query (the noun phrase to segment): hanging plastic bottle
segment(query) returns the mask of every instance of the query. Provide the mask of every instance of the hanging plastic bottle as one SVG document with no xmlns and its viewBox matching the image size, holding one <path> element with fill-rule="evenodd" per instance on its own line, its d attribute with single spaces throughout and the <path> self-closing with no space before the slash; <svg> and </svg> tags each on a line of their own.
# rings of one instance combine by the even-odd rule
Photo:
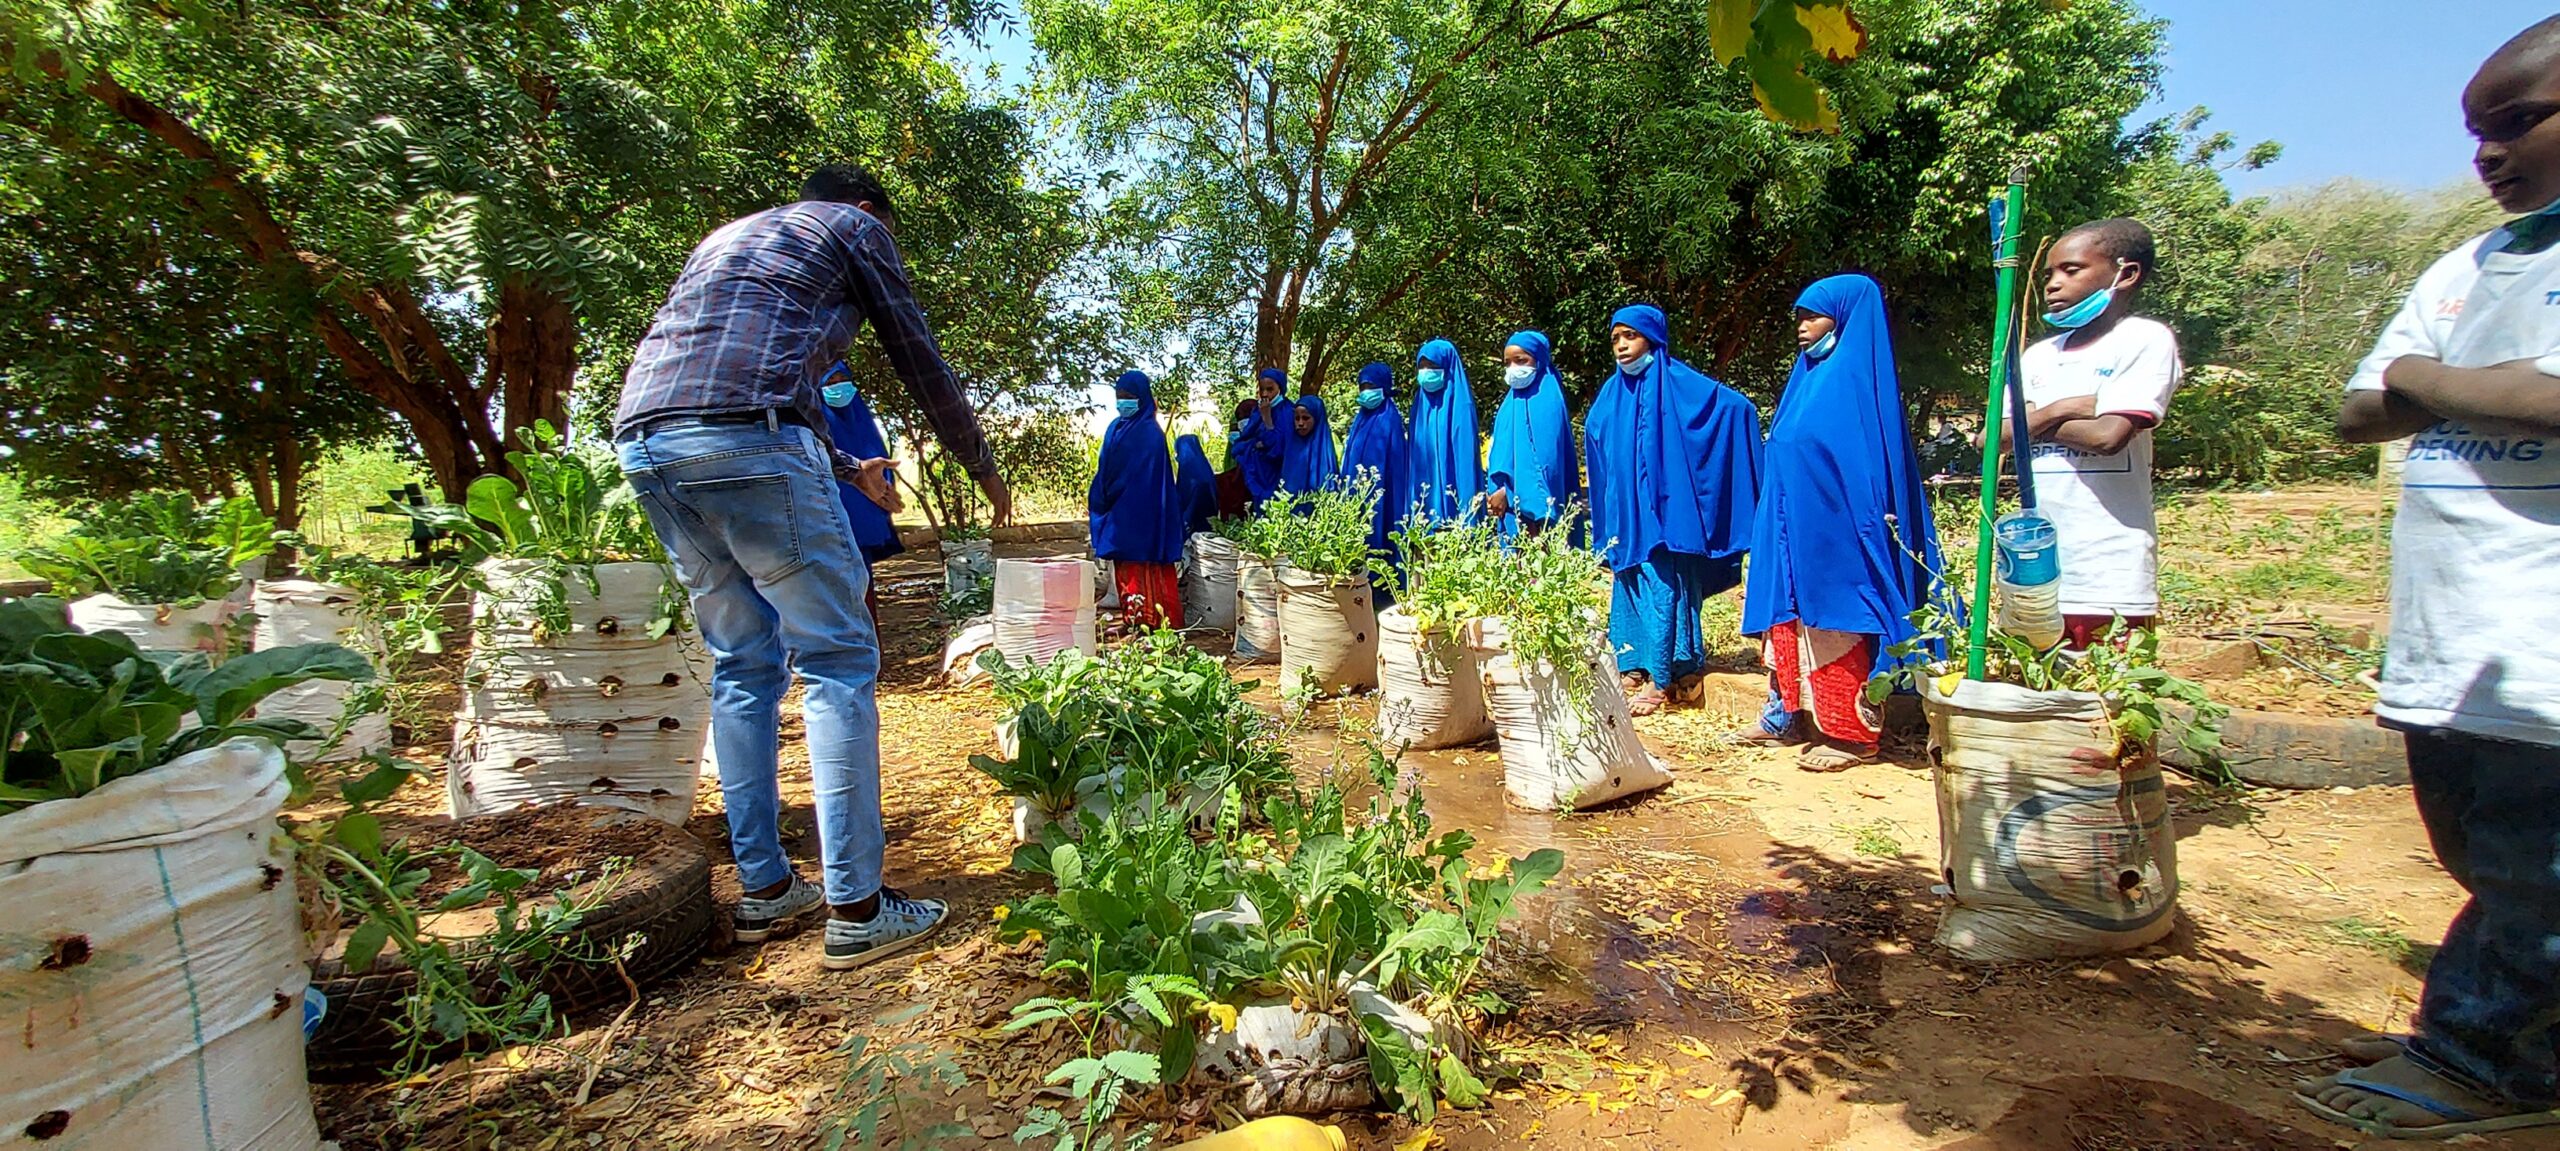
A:
<svg viewBox="0 0 2560 1151">
<path fill-rule="evenodd" d="M 2056 531 L 2051 521 L 2030 508 L 2004 516 L 1995 522 L 1996 570 L 2001 601 L 1997 618 L 2000 630 L 2042 651 L 2059 644 L 2064 631 L 2059 601 L 2060 571 Z"/>
<path fill-rule="evenodd" d="M 1255 1120 L 1229 1130 L 1178 1145 L 1172 1151 L 1346 1151 L 1347 1141 L 1339 1127 L 1316 1124 L 1306 1119 L 1290 1116 L 1274 1116 Z"/>
</svg>

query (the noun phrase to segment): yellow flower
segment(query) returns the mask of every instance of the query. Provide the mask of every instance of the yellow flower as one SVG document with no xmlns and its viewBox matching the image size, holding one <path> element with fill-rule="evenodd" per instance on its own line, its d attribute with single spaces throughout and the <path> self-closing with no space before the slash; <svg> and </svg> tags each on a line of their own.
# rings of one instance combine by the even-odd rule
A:
<svg viewBox="0 0 2560 1151">
<path fill-rule="evenodd" d="M 992 909 L 992 918 L 994 922 L 1002 923 L 1010 913 L 1009 906 L 999 904 Z"/>
<path fill-rule="evenodd" d="M 1214 1002 L 1206 1005 L 1204 1010 L 1216 1025 L 1217 1030 L 1233 1032 L 1237 1026 L 1238 1011 L 1234 1006 L 1224 1003 Z"/>
<path fill-rule="evenodd" d="M 1041 943 L 1044 937 L 1042 932 L 1035 929 L 1024 932 L 1024 940 L 1030 943 L 1035 944 Z"/>
</svg>

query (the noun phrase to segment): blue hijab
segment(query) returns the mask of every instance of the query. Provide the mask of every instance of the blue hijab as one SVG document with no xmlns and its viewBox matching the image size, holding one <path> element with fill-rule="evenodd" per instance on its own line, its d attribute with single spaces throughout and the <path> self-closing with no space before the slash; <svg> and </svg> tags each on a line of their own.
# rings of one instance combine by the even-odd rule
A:
<svg viewBox="0 0 2560 1151">
<path fill-rule="evenodd" d="M 1542 521 L 1553 519 L 1559 504 L 1581 499 L 1582 476 L 1562 383 L 1552 364 L 1550 340 L 1540 331 L 1520 331 L 1510 336 L 1505 347 L 1517 347 L 1532 358 L 1536 367 L 1528 384 L 1507 390 L 1494 419 L 1487 470 L 1491 487 L 1508 489 L 1512 513 L 1505 517 L 1505 533 L 1517 532 L 1521 517 Z"/>
<path fill-rule="evenodd" d="M 1837 342 L 1820 361 L 1798 355 L 1769 431 L 1766 473 L 1753 533 L 1741 631 L 1754 636 L 1790 619 L 1825 630 L 1882 636 L 1882 648 L 1905 641 L 1914 633 L 1908 617 L 1931 594 L 1932 572 L 1942 568 L 1931 512 L 1906 424 L 1881 289 L 1867 275 L 1845 274 L 1818 280 L 1797 297 L 1796 307 L 1834 319 Z M 1879 650 L 1879 670 L 1893 662 Z"/>
<path fill-rule="evenodd" d="M 821 405 L 829 437 L 836 449 L 859 459 L 882 458 L 890 454 L 877 420 L 858 391 L 852 391 L 842 407 L 831 403 Z M 839 498 L 851 522 L 856 546 L 867 562 L 873 564 L 906 550 L 888 512 L 851 484 L 838 481 Z M 830 384 L 848 384 L 840 366 L 830 374 Z"/>
<path fill-rule="evenodd" d="M 1175 443 L 1177 505 L 1182 509 L 1186 533 L 1193 534 L 1208 531 L 1218 509 L 1216 476 L 1197 435 L 1184 434 Z"/>
<path fill-rule="evenodd" d="M 1279 486 L 1281 468 L 1295 409 L 1286 396 L 1286 374 L 1277 368 L 1266 368 L 1257 373 L 1257 378 L 1272 380 L 1281 392 L 1272 405 L 1270 421 L 1266 422 L 1258 401 L 1238 429 L 1230 434 L 1230 462 L 1241 470 L 1250 497 L 1256 504 L 1268 498 Z"/>
<path fill-rule="evenodd" d="M 1342 454 L 1343 477 L 1347 481 L 1365 473 L 1375 477 L 1379 494 L 1370 541 L 1371 547 L 1385 551 L 1390 545 L 1389 534 L 1400 527 L 1407 511 L 1404 493 L 1409 492 L 1409 452 L 1406 424 L 1394 401 L 1392 371 L 1386 364 L 1372 362 L 1361 369 L 1358 380 L 1363 390 L 1373 388 L 1386 392 L 1386 401 L 1376 410 L 1362 409 L 1355 415 L 1345 439 Z"/>
<path fill-rule="evenodd" d="M 1335 478 L 1338 461 L 1327 413 L 1320 396 L 1303 396 L 1297 402 L 1294 410 L 1275 404 L 1275 413 L 1290 421 L 1288 436 L 1280 470 L 1280 487 L 1294 497 L 1321 490 Z M 1294 428 L 1295 411 L 1310 412 L 1315 426 L 1307 435 L 1299 435 Z"/>
<path fill-rule="evenodd" d="M 1165 564 L 1179 560 L 1185 538 L 1181 514 L 1175 499 L 1170 458 L 1165 434 L 1157 419 L 1150 379 L 1135 369 L 1119 376 L 1114 391 L 1140 400 L 1138 412 L 1116 417 L 1105 432 L 1096 472 L 1088 493 L 1089 525 L 1094 556 L 1108 560 Z"/>
<path fill-rule="evenodd" d="M 1711 558 L 1735 557 L 1748 549 L 1760 473 L 1762 443 L 1757 410 L 1748 399 L 1672 357 L 1665 313 L 1652 305 L 1631 305 L 1613 315 L 1610 327 L 1629 326 L 1651 343 L 1653 360 L 1644 372 L 1632 377 L 1614 367 L 1599 386 L 1585 419 L 1585 460 L 1590 486 L 1592 533 L 1613 570 L 1625 571 L 1649 560 L 1656 549 Z"/>
<path fill-rule="evenodd" d="M 1446 373 L 1443 386 L 1437 391 L 1417 388 L 1409 435 L 1414 504 L 1427 523 L 1453 521 L 1472 514 L 1485 485 L 1474 397 L 1457 349 L 1448 340 L 1436 339 L 1422 345 L 1417 354 L 1417 365 L 1437 367 Z"/>
</svg>

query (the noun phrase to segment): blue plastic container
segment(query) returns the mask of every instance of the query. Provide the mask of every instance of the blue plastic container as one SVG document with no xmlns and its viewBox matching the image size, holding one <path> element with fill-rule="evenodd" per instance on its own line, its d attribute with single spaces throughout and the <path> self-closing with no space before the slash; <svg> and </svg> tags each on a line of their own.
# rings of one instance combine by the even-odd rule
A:
<svg viewBox="0 0 2560 1151">
<path fill-rule="evenodd" d="M 1996 566 L 1999 580 L 2023 588 L 2032 588 L 2059 580 L 2059 568 L 2056 531 L 2050 520 L 2033 511 L 2019 511 L 2005 516 L 1995 522 Z"/>
</svg>

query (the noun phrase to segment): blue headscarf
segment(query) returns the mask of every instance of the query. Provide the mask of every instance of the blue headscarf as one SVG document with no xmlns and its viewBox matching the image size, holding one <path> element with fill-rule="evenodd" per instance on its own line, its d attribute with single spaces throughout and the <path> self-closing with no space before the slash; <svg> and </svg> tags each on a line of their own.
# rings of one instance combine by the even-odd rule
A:
<svg viewBox="0 0 2560 1151">
<path fill-rule="evenodd" d="M 1265 422 L 1257 397 L 1251 413 L 1229 437 L 1230 462 L 1241 470 L 1250 497 L 1256 503 L 1268 499 L 1279 486 L 1281 469 L 1293 421 L 1294 407 L 1286 395 L 1286 373 L 1276 368 L 1266 368 L 1257 373 L 1257 379 L 1270 379 L 1281 392 L 1272 405 L 1269 422 Z"/>
<path fill-rule="evenodd" d="M 1280 473 L 1280 487 L 1293 496 L 1308 494 L 1322 489 L 1334 479 L 1337 458 L 1327 414 L 1320 396 L 1303 396 L 1296 401 L 1295 410 L 1289 413 L 1290 425 Z M 1305 435 L 1297 434 L 1294 425 L 1295 411 L 1306 411 L 1313 417 L 1314 427 Z"/>
<path fill-rule="evenodd" d="M 1610 327 L 1627 326 L 1652 344 L 1653 361 L 1641 375 L 1631 377 L 1613 367 L 1599 387 L 1585 419 L 1585 460 L 1590 486 L 1593 534 L 1613 570 L 1625 571 L 1647 561 L 1657 549 L 1712 558 L 1734 557 L 1748 549 L 1760 471 L 1761 442 L 1758 412 L 1748 399 L 1672 357 L 1665 313 L 1652 305 L 1631 305 L 1613 315 Z"/>
<path fill-rule="evenodd" d="M 1375 388 L 1387 394 L 1386 402 L 1376 410 L 1362 409 L 1355 415 L 1345 439 L 1342 454 L 1343 477 L 1347 481 L 1365 472 L 1375 477 L 1379 494 L 1370 541 L 1371 548 L 1386 550 L 1390 547 L 1389 534 L 1400 527 L 1406 512 L 1405 495 L 1409 490 L 1409 453 L 1406 424 L 1394 401 L 1392 371 L 1386 364 L 1373 362 L 1360 369 L 1359 382 L 1363 389 Z"/>
<path fill-rule="evenodd" d="M 1186 532 L 1193 534 L 1208 531 L 1218 509 L 1216 477 L 1198 435 L 1184 434 L 1175 443 L 1177 505 L 1182 509 Z"/>
<path fill-rule="evenodd" d="M 1741 631 L 1754 636 L 1791 619 L 1815 628 L 1883 637 L 1880 648 L 1906 641 L 1914 632 L 1908 617 L 1931 594 L 1932 572 L 1942 568 L 1932 515 L 1905 420 L 1882 293 L 1874 279 L 1850 273 L 1817 280 L 1798 297 L 1796 307 L 1834 319 L 1837 342 L 1819 362 L 1798 355 L 1769 432 L 1766 475 L 1755 520 Z M 1878 650 L 1880 670 L 1893 662 Z"/>
<path fill-rule="evenodd" d="M 1185 538 L 1180 509 L 1175 500 L 1170 457 L 1164 432 L 1157 420 L 1150 379 L 1134 369 L 1119 376 L 1114 392 L 1133 395 L 1141 401 L 1138 412 L 1116 417 L 1105 432 L 1096 472 L 1088 493 L 1089 525 L 1094 556 L 1117 561 L 1167 563 L 1180 559 Z"/>
<path fill-rule="evenodd" d="M 874 564 L 906 550 L 888 512 L 851 484 L 838 481 L 839 498 L 850 520 L 857 548 L 868 563 Z M 882 458 L 889 455 L 884 436 L 874 415 L 857 390 L 843 407 L 821 404 L 829 438 L 837 450 L 859 459 Z M 829 372 L 829 383 L 844 383 L 848 374 L 841 363 Z"/>
<path fill-rule="evenodd" d="M 1420 346 L 1416 364 L 1440 368 L 1447 374 L 1443 387 L 1436 392 L 1418 387 L 1409 431 L 1414 504 L 1428 522 L 1447 522 L 1471 515 L 1485 485 L 1474 397 L 1456 347 L 1445 339 L 1435 339 Z"/>
<path fill-rule="evenodd" d="M 1491 487 L 1508 489 L 1512 513 L 1505 517 L 1505 534 L 1518 531 L 1520 517 L 1544 521 L 1553 518 L 1559 504 L 1582 498 L 1582 476 L 1562 382 L 1552 365 L 1550 340 L 1535 330 L 1513 333 L 1505 343 L 1530 355 L 1536 368 L 1527 385 L 1508 389 L 1495 414 L 1487 470 Z"/>
</svg>

